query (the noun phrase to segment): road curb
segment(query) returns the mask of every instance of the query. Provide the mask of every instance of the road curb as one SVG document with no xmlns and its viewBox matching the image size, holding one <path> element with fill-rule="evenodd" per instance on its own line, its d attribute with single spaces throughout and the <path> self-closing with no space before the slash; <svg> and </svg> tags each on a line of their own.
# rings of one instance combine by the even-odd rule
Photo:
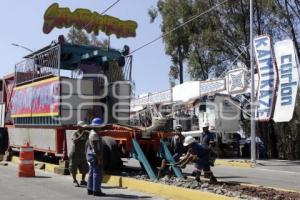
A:
<svg viewBox="0 0 300 200">
<path fill-rule="evenodd" d="M 199 200 L 201 197 L 201 200 L 228 200 L 235 199 L 237 198 L 226 197 L 228 196 L 218 195 L 213 193 L 200 191 L 191 189 L 183 188 L 175 186 L 166 185 L 159 183 L 150 182 L 148 181 L 138 180 L 131 178 L 124 177 L 120 177 L 121 179 L 121 183 L 120 187 L 126 187 L 130 189 L 136 190 L 160 196 L 160 197 L 164 197 L 175 200 L 180 200 L 184 199 L 189 200 Z"/>
<path fill-rule="evenodd" d="M 252 168 L 256 166 L 249 161 L 245 160 L 241 161 L 231 160 L 224 160 L 218 159 L 215 161 L 215 165 L 218 166 L 234 167 L 241 168 Z"/>
<path fill-rule="evenodd" d="M 103 178 L 103 182 L 109 185 L 118 187 L 122 187 L 135 190 L 152 194 L 158 196 L 168 198 L 174 200 L 180 200 L 184 199 L 189 200 L 198 200 L 200 196 L 202 200 L 207 200 L 205 199 L 212 200 L 225 200 L 236 199 L 238 198 L 227 197 L 227 196 L 215 194 L 213 193 L 190 189 L 158 183 L 147 181 L 134 179 L 134 178 L 123 177 L 114 175 L 105 175 Z M 250 184 L 241 183 L 240 185 L 244 186 L 257 187 L 261 187 L 287 192 L 291 192 L 300 193 L 300 191 L 286 189 L 273 187 Z M 55 173 L 55 168 L 59 167 L 59 165 L 52 164 L 36 161 L 35 160 L 35 164 L 40 164 L 42 163 L 46 165 L 44 170 L 48 172 Z M 233 165 L 230 167 L 253 167 L 250 165 L 246 165 L 252 163 L 238 163 L 225 161 L 221 163 L 225 165 L 228 163 Z M 19 164 L 19 157 L 13 156 L 11 162 L 15 164 Z M 82 176 L 79 173 L 78 176 Z"/>
<path fill-rule="evenodd" d="M 160 183 L 156 183 L 148 181 L 139 180 L 131 178 L 124 177 L 111 175 L 105 175 L 103 178 L 103 182 L 109 185 L 113 186 L 126 188 L 151 194 L 161 197 L 163 197 L 174 200 L 183 200 L 181 199 L 190 200 L 198 200 L 200 196 L 202 200 L 231 200 L 237 198 L 233 198 L 208 192 L 198 191 L 196 190 L 183 188 L 175 186 L 165 185 Z M 54 173 L 54 169 L 59 166 L 57 165 L 47 163 L 43 163 L 45 164 L 45 171 L 49 172 Z M 13 156 L 11 162 L 15 164 L 19 164 L 19 157 Z M 42 162 L 35 161 L 35 164 L 42 163 Z M 80 176 L 80 174 L 77 175 Z"/>
<path fill-rule="evenodd" d="M 45 164 L 45 168 L 44 170 L 48 172 L 55 173 L 55 168 L 59 167 L 59 165 L 51 164 L 43 162 L 35 161 L 34 162 L 35 165 L 40 164 Z M 19 157 L 15 156 L 13 156 L 11 162 L 15 164 L 19 164 Z"/>
</svg>

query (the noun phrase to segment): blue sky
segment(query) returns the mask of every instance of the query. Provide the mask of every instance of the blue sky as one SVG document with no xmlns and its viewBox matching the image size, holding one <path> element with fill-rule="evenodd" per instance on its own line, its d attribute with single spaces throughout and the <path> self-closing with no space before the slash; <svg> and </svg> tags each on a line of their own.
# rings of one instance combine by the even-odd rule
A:
<svg viewBox="0 0 300 200">
<path fill-rule="evenodd" d="M 42 32 L 43 22 L 43 16 L 45 11 L 51 4 L 55 2 L 59 3 L 60 7 L 69 7 L 72 11 L 77 8 L 86 8 L 100 13 L 116 1 L 114 0 L 63 0 L 58 1 L 44 0 L 11 0 L 1 2 L 0 11 L 0 24 L 1 28 L 0 47 L 0 77 L 13 72 L 15 63 L 21 61 L 22 57 L 27 54 L 27 50 L 12 46 L 11 43 L 17 43 L 25 46 L 31 49 L 36 50 L 50 43 L 51 41 L 56 39 L 58 35 L 67 33 L 67 29 L 54 29 L 51 33 L 47 35 Z M 164 45 L 161 40 L 139 51 L 134 54 L 133 73 L 133 77 L 136 83 L 136 90 L 137 94 L 148 92 L 153 92 L 168 89 L 169 85 L 168 76 L 169 67 L 171 64 L 170 59 L 164 52 Z M 160 34 L 160 19 L 155 21 L 155 23 L 150 24 L 147 12 L 152 5 L 156 5 L 156 0 L 121 0 L 116 6 L 109 10 L 106 14 L 114 16 L 124 20 L 132 20 L 137 21 L 138 25 L 137 34 L 137 38 L 117 39 L 111 36 L 111 47 L 121 49 L 125 43 L 130 46 L 132 50 L 148 42 Z M 98 36 L 102 38 L 106 37 L 103 33 Z"/>
</svg>

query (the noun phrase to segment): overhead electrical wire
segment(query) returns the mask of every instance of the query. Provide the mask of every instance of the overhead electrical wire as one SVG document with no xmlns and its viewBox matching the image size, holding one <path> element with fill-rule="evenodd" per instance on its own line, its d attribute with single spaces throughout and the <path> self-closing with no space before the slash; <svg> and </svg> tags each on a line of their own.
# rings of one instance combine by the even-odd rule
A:
<svg viewBox="0 0 300 200">
<path fill-rule="evenodd" d="M 112 8 L 122 0 L 118 0 L 116 1 L 103 11 L 100 13 L 102 15 L 106 13 L 106 12 Z M 87 28 L 95 19 L 96 18 L 92 18 L 86 25 L 81 28 L 82 29 Z"/>
<path fill-rule="evenodd" d="M 201 13 L 190 18 L 190 19 L 176 27 L 169 31 L 161 35 L 147 43 L 139 47 L 131 52 L 130 55 L 138 51 L 151 44 L 168 35 L 179 29 L 192 21 L 197 19 L 203 15 L 204 15 L 210 12 L 221 5 L 229 1 L 227 0 L 226 0 L 222 2 L 217 4 L 205 11 Z"/>
<path fill-rule="evenodd" d="M 116 1 L 103 11 L 102 10 L 101 15 L 105 14 L 106 12 L 112 8 L 122 0 L 118 0 Z M 91 19 L 87 24 L 80 28 L 80 30 L 87 28 L 95 19 L 95 17 Z"/>
</svg>

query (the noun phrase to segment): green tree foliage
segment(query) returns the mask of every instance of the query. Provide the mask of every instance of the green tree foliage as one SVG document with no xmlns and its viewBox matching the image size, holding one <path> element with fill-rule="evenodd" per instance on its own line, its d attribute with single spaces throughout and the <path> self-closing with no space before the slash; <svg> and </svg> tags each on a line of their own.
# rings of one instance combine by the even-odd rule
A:
<svg viewBox="0 0 300 200">
<path fill-rule="evenodd" d="M 105 49 L 108 49 L 109 47 L 109 39 L 99 40 L 95 34 L 87 34 L 85 31 L 76 29 L 77 28 L 71 28 L 68 33 L 67 38 L 71 43 L 82 45 L 91 45 Z"/>
<path fill-rule="evenodd" d="M 76 29 L 77 28 L 71 28 L 69 31 L 69 32 L 67 36 L 68 40 L 69 40 L 73 43 L 76 44 L 85 45 L 89 45 L 90 43 L 90 41 L 88 36 L 84 31 Z"/>
<path fill-rule="evenodd" d="M 174 28 L 223 1 L 219 0 L 158 0 L 156 9 L 152 8 L 148 12 L 152 22 L 157 16 L 157 11 L 162 18 L 161 30 L 164 35 L 163 40 L 165 44 L 165 51 L 171 58 L 173 65 L 170 69 L 169 77 L 173 83 L 176 78 L 178 71 L 181 84 L 183 80 L 183 68 L 186 64 L 191 79 L 198 80 L 204 80 L 210 77 L 217 77 L 226 69 L 230 68 L 233 60 L 238 61 L 244 63 L 248 68 L 250 65 L 249 47 L 250 39 L 249 0 L 230 0 L 173 32 L 169 34 Z M 273 41 L 281 40 L 289 37 L 294 40 L 298 56 L 300 56 L 298 39 L 300 32 L 298 24 L 300 19 L 300 0 L 253 0 L 254 8 L 254 35 L 267 34 L 271 35 Z M 268 154 L 270 157 L 291 158 L 300 158 L 300 112 L 299 96 L 298 96 L 295 114 L 293 120 L 288 123 L 257 123 L 257 133 L 265 142 L 268 149 Z M 238 55 L 242 55 L 236 60 L 235 59 Z M 247 122 L 243 123 L 247 126 Z"/>
</svg>

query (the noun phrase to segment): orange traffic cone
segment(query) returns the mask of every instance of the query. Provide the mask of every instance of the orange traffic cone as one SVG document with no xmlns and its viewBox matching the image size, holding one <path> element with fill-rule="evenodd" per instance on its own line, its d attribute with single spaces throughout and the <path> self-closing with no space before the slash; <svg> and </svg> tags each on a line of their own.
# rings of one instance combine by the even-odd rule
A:
<svg viewBox="0 0 300 200">
<path fill-rule="evenodd" d="M 27 143 L 26 146 L 22 146 L 20 149 L 20 153 L 19 158 L 20 159 L 18 176 L 21 177 L 33 177 L 35 176 L 34 163 L 34 154 L 33 147 L 29 146 L 29 143 Z"/>
</svg>

